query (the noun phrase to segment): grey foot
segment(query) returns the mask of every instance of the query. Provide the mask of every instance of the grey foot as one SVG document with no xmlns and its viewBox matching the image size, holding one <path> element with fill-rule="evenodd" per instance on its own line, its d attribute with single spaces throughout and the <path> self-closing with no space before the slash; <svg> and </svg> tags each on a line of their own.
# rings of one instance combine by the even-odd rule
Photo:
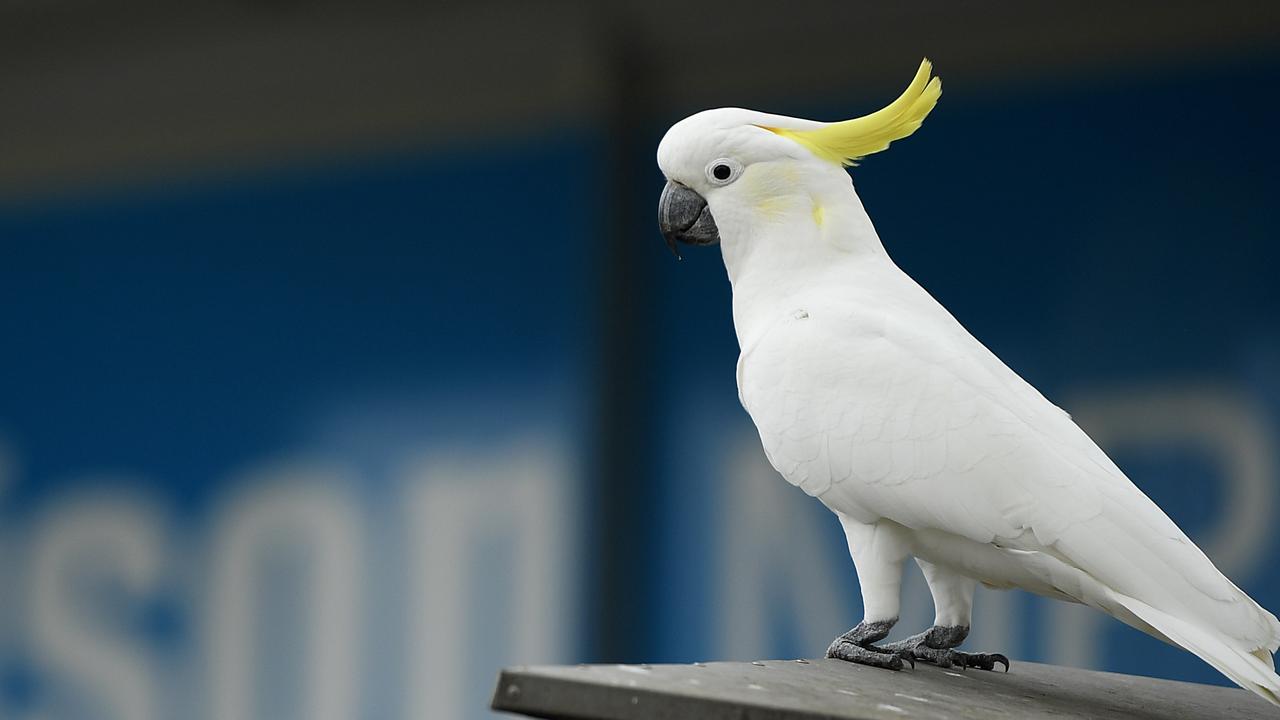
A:
<svg viewBox="0 0 1280 720">
<path fill-rule="evenodd" d="M 965 626 L 934 626 L 928 630 L 901 641 L 884 645 L 882 650 L 907 654 L 914 659 L 931 663 L 944 668 L 955 666 L 963 668 L 977 668 L 985 670 L 993 670 L 996 663 L 1002 664 L 1006 673 L 1010 665 L 1007 657 L 998 653 L 968 653 L 954 650 L 967 636 L 969 628 Z"/>
<path fill-rule="evenodd" d="M 889 650 L 875 646 L 873 642 L 885 638 L 895 621 L 865 622 L 861 623 L 832 642 L 826 653 L 826 657 L 893 670 L 902 670 L 904 661 L 914 667 L 914 659 L 911 653 L 898 650 Z"/>
<path fill-rule="evenodd" d="M 924 647 L 918 647 L 908 652 L 916 659 L 931 663 L 943 668 L 955 666 L 963 668 L 977 668 L 985 670 L 993 670 L 997 662 L 1002 664 L 1006 673 L 1009 668 L 1009 661 L 1007 657 L 998 653 L 971 653 L 963 652 L 952 649 L 936 649 Z"/>
</svg>

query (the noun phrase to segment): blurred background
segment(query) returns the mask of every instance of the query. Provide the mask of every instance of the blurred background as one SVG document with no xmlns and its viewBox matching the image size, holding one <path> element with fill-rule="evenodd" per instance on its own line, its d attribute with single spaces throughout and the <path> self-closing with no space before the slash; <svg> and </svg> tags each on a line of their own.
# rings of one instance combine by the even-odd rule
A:
<svg viewBox="0 0 1280 720">
<path fill-rule="evenodd" d="M 502 664 L 812 657 L 861 617 L 856 581 L 836 519 L 770 470 L 736 394 L 729 289 L 717 249 L 691 249 L 676 263 L 656 232 L 656 144 L 669 124 L 701 108 L 731 105 L 831 120 L 867 113 L 895 97 L 927 54 L 945 82 L 945 96 L 920 133 L 851 171 L 890 254 L 1000 356 L 1076 418 L 1244 590 L 1280 611 L 1280 246 L 1280 141 L 1276 135 L 1280 4 L 1133 2 L 1085 13 L 1079 4 L 790 2 L 750 12 L 739 2 L 343 3 L 324 0 L 3 0 L 0 24 L 0 718 L 481 718 Z M 1226 682 L 1205 664 L 1088 610 L 980 589 L 970 646 L 1026 659 L 1216 683 Z M 900 636 L 928 625 L 933 611 L 919 571 L 909 566 Z"/>
</svg>

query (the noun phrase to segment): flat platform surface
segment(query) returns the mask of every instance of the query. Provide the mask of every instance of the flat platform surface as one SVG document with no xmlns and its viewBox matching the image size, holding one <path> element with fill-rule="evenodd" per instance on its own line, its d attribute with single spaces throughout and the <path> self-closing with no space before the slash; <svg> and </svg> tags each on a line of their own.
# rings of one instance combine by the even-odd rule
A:
<svg viewBox="0 0 1280 720">
<path fill-rule="evenodd" d="M 591 720 L 690 719 L 770 720 L 828 718 L 847 720 L 878 720 L 931 719 L 976 720 L 1089 718 L 1096 720 L 1177 720 L 1280 718 L 1280 709 L 1243 690 L 1014 661 L 1010 672 L 944 669 L 924 664 L 897 672 L 823 659 L 751 663 L 723 662 L 689 665 L 599 665 L 520 667 L 503 670 L 493 697 L 493 708 L 540 718 Z"/>
</svg>

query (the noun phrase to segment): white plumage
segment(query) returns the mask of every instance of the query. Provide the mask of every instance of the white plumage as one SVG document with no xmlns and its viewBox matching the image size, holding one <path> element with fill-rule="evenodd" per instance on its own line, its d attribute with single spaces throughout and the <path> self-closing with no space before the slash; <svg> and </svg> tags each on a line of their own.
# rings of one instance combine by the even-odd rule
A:
<svg viewBox="0 0 1280 720">
<path fill-rule="evenodd" d="M 1150 500 L 1066 414 L 1001 362 L 887 256 L 844 170 L 792 136 L 824 125 L 733 108 L 700 113 L 674 126 L 659 147 L 659 163 L 668 179 L 701 195 L 715 221 L 733 291 L 734 323 L 742 349 L 737 373 L 740 398 L 756 424 L 769 461 L 785 478 L 835 511 L 845 528 L 864 595 L 865 622 L 897 620 L 901 562 L 909 555 L 921 560 L 937 604 L 938 625 L 968 626 L 974 580 L 996 588 L 1018 588 L 1095 607 L 1140 630 L 1189 650 L 1247 689 L 1280 705 L 1280 683 L 1269 656 L 1280 644 L 1280 623 L 1219 572 L 1201 550 Z M 713 166 L 727 158 L 742 170 L 727 183 L 720 183 Z"/>
</svg>

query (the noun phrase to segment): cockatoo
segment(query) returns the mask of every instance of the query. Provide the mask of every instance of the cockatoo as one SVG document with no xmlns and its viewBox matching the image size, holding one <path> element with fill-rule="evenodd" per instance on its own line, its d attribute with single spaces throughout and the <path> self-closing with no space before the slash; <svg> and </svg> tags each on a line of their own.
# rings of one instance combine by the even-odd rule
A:
<svg viewBox="0 0 1280 720">
<path fill-rule="evenodd" d="M 844 168 L 914 132 L 938 102 L 942 85 L 925 59 L 907 90 L 887 107 L 864 117 L 827 123 L 731 108 L 702 111 L 676 123 L 658 145 L 657 161 L 667 180 L 659 202 L 659 226 L 669 246 L 720 244 L 732 291 L 732 313 L 741 354 L 736 369 L 739 398 L 758 430 L 766 455 L 781 476 L 834 511 L 843 527 L 861 589 L 865 617 L 830 645 L 827 656 L 899 671 L 907 660 L 992 669 L 1004 655 L 955 651 L 969 632 L 975 587 L 1016 588 L 1098 609 L 1135 628 L 1192 652 L 1238 684 L 1280 706 L 1280 684 L 1271 656 L 1280 644 L 1280 621 L 1234 585 L 1065 413 L 1004 364 L 889 258 Z M 898 618 L 902 564 L 914 556 L 928 583 L 935 606 L 934 626 L 901 642 L 880 644 Z"/>
</svg>

